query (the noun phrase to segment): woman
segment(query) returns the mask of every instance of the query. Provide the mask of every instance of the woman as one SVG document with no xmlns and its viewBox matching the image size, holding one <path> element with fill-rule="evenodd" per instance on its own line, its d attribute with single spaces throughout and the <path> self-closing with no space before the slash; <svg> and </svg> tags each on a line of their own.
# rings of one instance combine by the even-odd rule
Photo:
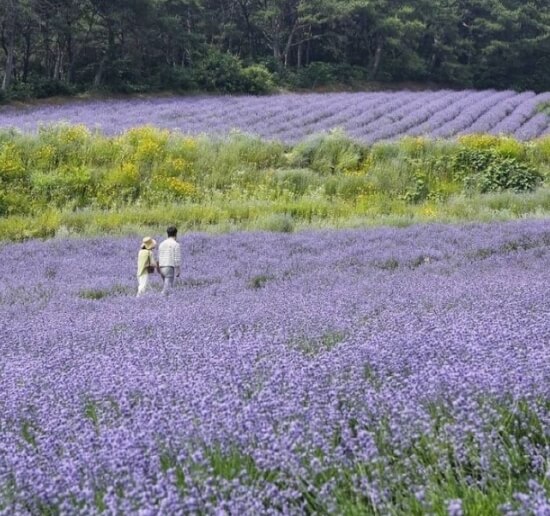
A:
<svg viewBox="0 0 550 516">
<path fill-rule="evenodd" d="M 149 282 L 149 276 L 158 267 L 152 251 L 156 246 L 156 241 L 150 237 L 143 238 L 141 248 L 138 254 L 137 266 L 138 288 L 137 296 L 139 296 L 146 292 Z"/>
</svg>

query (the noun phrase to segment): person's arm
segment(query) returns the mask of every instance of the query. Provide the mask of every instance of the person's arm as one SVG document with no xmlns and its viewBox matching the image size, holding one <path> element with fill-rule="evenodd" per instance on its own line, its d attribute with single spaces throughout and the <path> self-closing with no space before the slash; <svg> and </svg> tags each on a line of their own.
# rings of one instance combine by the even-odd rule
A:
<svg viewBox="0 0 550 516">
<path fill-rule="evenodd" d="M 150 266 L 154 267 L 155 270 L 159 273 L 160 273 L 160 270 L 159 263 L 155 258 L 153 251 L 151 251 L 150 258 Z"/>
<path fill-rule="evenodd" d="M 176 243 L 176 245 L 174 250 L 175 256 L 174 254 L 175 273 L 176 277 L 180 277 L 181 259 L 181 247 L 179 243 Z"/>
</svg>

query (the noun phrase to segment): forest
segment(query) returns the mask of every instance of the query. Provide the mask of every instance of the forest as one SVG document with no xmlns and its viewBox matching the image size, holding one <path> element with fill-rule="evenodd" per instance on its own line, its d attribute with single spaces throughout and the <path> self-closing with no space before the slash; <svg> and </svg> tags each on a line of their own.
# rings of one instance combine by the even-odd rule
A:
<svg viewBox="0 0 550 516">
<path fill-rule="evenodd" d="M 306 0 L 3 0 L 0 4 L 0 100 L 26 99 L 91 91 L 138 93 L 167 90 L 262 93 L 281 88 L 294 90 L 330 87 L 364 87 L 368 83 L 389 85 L 409 83 L 457 88 L 487 88 L 544 91 L 550 89 L 550 7 L 547 0 Z"/>
</svg>

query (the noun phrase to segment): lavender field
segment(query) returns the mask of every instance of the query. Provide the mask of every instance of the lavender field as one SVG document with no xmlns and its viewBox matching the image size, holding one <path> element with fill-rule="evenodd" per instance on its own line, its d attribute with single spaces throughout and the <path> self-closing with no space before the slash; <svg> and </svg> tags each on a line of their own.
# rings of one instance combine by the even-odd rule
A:
<svg viewBox="0 0 550 516">
<path fill-rule="evenodd" d="M 510 134 L 521 140 L 528 140 L 550 133 L 550 116 L 537 110 L 539 106 L 550 101 L 550 92 L 543 93 L 485 90 L 487 91 L 462 90 L 419 91 L 312 94 L 284 94 L 272 96 L 197 96 L 122 100 L 76 101 L 55 105 L 38 105 L 24 108 L 8 107 L 0 109 L 0 127 L 36 131 L 40 126 L 61 123 L 82 124 L 110 135 L 120 133 L 133 127 L 147 124 L 191 134 L 225 135 L 234 129 L 266 138 L 294 143 L 312 134 L 339 128 L 358 141 L 369 143 L 402 137 L 424 135 L 435 138 L 449 138 L 470 133 Z"/>
<path fill-rule="evenodd" d="M 439 225 L 394 229 L 311 232 L 292 234 L 257 233 L 210 236 L 196 233 L 183 236 L 184 270 L 173 296 L 162 298 L 158 276 L 152 292 L 136 300 L 135 255 L 141 238 L 31 241 L 0 248 L 1 275 L 0 302 L 0 511 L 4 514 L 87 514 L 100 512 L 134 514 L 271 514 L 324 513 L 367 514 L 548 514 L 550 400 L 550 221 L 541 220 L 458 227 Z"/>
</svg>

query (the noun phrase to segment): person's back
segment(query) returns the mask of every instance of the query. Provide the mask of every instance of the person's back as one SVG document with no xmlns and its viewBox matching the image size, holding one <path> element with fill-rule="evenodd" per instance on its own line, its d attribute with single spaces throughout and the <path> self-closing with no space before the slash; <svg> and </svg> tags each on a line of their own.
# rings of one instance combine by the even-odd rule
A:
<svg viewBox="0 0 550 516">
<path fill-rule="evenodd" d="M 180 248 L 180 244 L 173 238 L 168 238 L 160 244 L 158 249 L 159 255 L 159 267 L 180 267 L 181 263 L 180 254 L 181 256 Z"/>
<path fill-rule="evenodd" d="M 167 230 L 168 238 L 159 245 L 159 265 L 161 274 L 164 282 L 163 292 L 165 295 L 172 286 L 173 286 L 175 277 L 179 277 L 180 273 L 181 259 L 181 251 L 180 244 L 176 241 L 177 231 L 176 227 L 170 226 Z"/>
</svg>

